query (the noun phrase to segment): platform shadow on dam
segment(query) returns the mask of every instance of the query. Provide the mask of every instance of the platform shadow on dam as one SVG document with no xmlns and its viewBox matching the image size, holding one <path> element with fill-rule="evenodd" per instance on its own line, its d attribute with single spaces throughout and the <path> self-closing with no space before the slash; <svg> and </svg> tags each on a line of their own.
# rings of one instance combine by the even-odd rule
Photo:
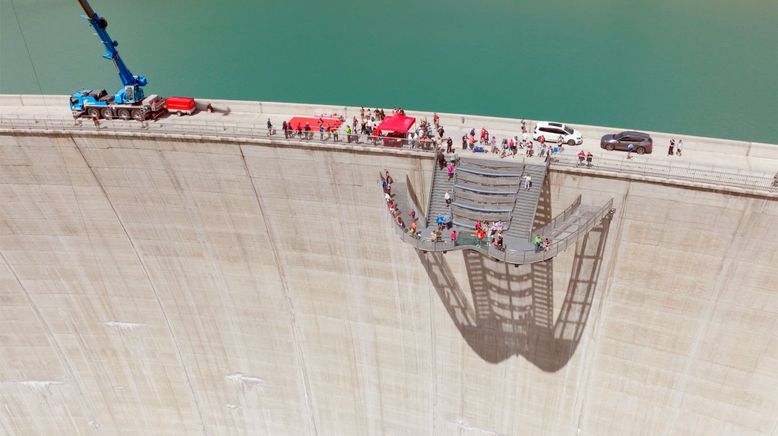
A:
<svg viewBox="0 0 778 436">
<path fill-rule="evenodd" d="M 574 354 L 587 322 L 595 293 L 610 225 L 607 217 L 576 244 L 573 263 L 565 297 L 557 319 L 553 320 L 553 259 L 544 262 L 516 267 L 490 258 L 474 251 L 463 251 L 470 295 L 470 300 L 447 263 L 446 256 L 459 255 L 456 251 L 449 254 L 417 252 L 431 282 L 454 323 L 472 350 L 487 362 L 499 363 L 515 355 L 521 355 L 544 371 L 553 372 L 563 368 Z"/>
</svg>

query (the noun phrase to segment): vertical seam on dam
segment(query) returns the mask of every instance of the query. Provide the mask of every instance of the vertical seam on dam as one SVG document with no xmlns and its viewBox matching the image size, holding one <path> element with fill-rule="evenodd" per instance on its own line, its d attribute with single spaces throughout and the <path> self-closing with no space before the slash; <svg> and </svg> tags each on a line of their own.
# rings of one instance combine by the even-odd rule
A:
<svg viewBox="0 0 778 436">
<path fill-rule="evenodd" d="M 248 178 L 257 203 L 268 238 L 268 244 L 271 250 L 279 276 L 283 293 L 289 309 L 293 340 L 296 347 L 298 364 L 304 387 L 305 403 L 308 409 L 308 415 L 313 429 L 314 435 L 318 435 L 311 396 L 311 391 L 305 356 L 298 334 L 298 326 L 296 320 L 296 313 L 294 304 L 289 294 L 286 275 L 285 271 L 281 263 L 281 259 L 274 239 L 272 235 L 270 224 L 264 209 L 260 195 L 255 185 L 244 154 L 242 145 L 239 146 L 242 162 Z"/>
<path fill-rule="evenodd" d="M 88 407 L 88 403 L 86 402 L 82 388 L 61 347 L 51 330 L 50 326 L 42 315 L 38 307 L 32 298 L 28 290 L 21 280 L 15 269 L 7 259 L 3 251 L 0 249 L 0 256 L 17 283 L 36 316 L 45 329 L 47 338 L 54 349 L 60 363 L 70 378 L 77 389 L 79 398 L 85 411 L 89 411 L 90 417 L 95 415 L 92 409 Z M 72 413 L 67 413 L 75 430 L 78 434 L 82 434 L 73 420 Z"/>
<path fill-rule="evenodd" d="M 178 359 L 184 371 L 189 389 L 201 423 L 204 434 L 208 434 L 202 412 L 192 383 L 190 374 L 182 355 L 181 350 L 174 332 L 169 318 L 165 310 L 156 287 L 153 281 L 146 265 L 139 253 L 135 244 L 118 212 L 112 202 L 105 188 L 92 167 L 86 158 L 76 140 L 71 136 L 70 138 L 79 154 L 95 180 L 118 222 L 130 245 L 152 290 L 156 301 L 159 307 L 177 353 Z"/>
</svg>

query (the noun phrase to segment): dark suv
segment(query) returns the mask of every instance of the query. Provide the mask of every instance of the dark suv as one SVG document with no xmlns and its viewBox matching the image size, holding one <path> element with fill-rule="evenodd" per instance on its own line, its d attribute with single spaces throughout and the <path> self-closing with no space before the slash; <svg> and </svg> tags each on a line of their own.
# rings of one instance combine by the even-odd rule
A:
<svg viewBox="0 0 778 436">
<path fill-rule="evenodd" d="M 613 150 L 628 151 L 629 144 L 633 144 L 634 150 L 637 154 L 652 153 L 653 145 L 653 140 L 648 134 L 635 131 L 624 131 L 619 133 L 604 135 L 601 140 L 601 148 L 609 150 Z"/>
</svg>

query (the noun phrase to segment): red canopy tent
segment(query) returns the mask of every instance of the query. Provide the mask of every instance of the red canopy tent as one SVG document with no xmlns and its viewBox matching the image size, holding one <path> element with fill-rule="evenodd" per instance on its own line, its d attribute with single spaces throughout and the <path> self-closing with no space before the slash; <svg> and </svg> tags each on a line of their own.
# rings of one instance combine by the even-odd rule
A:
<svg viewBox="0 0 778 436">
<path fill-rule="evenodd" d="M 378 130 L 382 132 L 389 131 L 404 134 L 408 132 L 415 122 L 415 118 L 406 116 L 401 114 L 396 114 L 385 118 L 377 127 Z"/>
<path fill-rule="evenodd" d="M 405 135 L 411 128 L 415 122 L 415 118 L 406 116 L 402 114 L 397 114 L 386 117 L 376 128 L 376 134 L 384 136 L 384 145 L 387 146 L 401 147 Z"/>
<path fill-rule="evenodd" d="M 306 123 L 308 123 L 312 131 L 318 131 L 319 125 L 319 120 L 321 119 L 324 129 L 326 132 L 330 126 L 334 130 L 339 128 L 343 122 L 340 118 L 328 117 L 293 117 L 288 123 L 290 130 L 304 129 Z"/>
</svg>

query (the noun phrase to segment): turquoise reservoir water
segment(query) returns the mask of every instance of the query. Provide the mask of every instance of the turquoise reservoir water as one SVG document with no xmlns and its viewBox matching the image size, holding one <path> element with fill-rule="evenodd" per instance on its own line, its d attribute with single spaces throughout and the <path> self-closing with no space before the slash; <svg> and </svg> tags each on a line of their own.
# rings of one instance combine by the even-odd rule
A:
<svg viewBox="0 0 778 436">
<path fill-rule="evenodd" d="M 92 0 L 92 6 L 109 20 L 109 32 L 121 43 L 119 49 L 134 73 L 149 76 L 148 93 L 234 99 L 302 102 L 391 107 L 552 120 L 778 143 L 778 3 L 774 0 L 650 0 L 526 1 L 396 0 L 391 2 L 319 1 Z M 101 58 L 102 48 L 82 18 L 77 0 L 0 0 L 0 93 L 69 93 L 82 87 L 119 88 L 113 64 Z M 17 24 L 17 15 L 27 41 L 28 55 Z"/>
</svg>

